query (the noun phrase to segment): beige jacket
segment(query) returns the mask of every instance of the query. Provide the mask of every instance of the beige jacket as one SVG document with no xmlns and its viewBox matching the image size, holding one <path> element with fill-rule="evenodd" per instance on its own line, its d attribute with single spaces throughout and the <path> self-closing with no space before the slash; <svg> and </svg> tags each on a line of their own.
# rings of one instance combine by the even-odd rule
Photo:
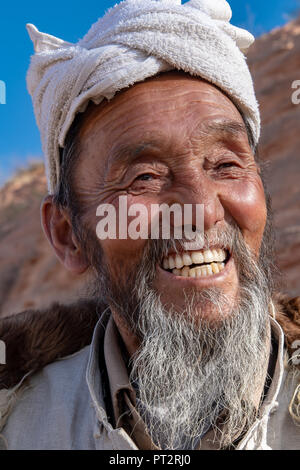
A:
<svg viewBox="0 0 300 470">
<path fill-rule="evenodd" d="M 114 428 L 108 419 L 107 398 L 113 400 L 120 388 L 127 386 L 126 376 L 120 381 L 118 361 L 108 360 L 115 352 L 104 348 L 105 341 L 111 347 L 112 341 L 105 339 L 110 314 L 106 310 L 96 324 L 91 344 L 68 356 L 50 363 L 37 372 L 25 374 L 17 385 L 9 389 L 1 389 L 0 394 L 0 449 L 66 449 L 123 450 L 139 450 L 136 440 L 121 427 Z M 271 319 L 272 332 L 278 346 L 275 370 L 271 386 L 260 410 L 259 417 L 238 445 L 237 449 L 253 450 L 279 449 L 300 449 L 300 433 L 299 410 L 300 395 L 299 376 L 291 367 L 286 366 L 287 353 L 284 346 L 284 335 L 281 327 L 275 320 Z M 213 449 L 214 445 L 208 432 L 202 442 L 201 449 Z M 111 396 L 107 397 L 106 381 L 110 383 L 109 392 Z M 121 357 L 116 345 L 115 357 Z M 108 369 L 108 376 L 103 372 Z"/>
</svg>

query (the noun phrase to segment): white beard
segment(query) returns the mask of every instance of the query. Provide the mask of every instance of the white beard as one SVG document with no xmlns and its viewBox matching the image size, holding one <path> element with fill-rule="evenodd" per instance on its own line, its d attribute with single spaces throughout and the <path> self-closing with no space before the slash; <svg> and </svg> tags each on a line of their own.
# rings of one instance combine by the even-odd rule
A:
<svg viewBox="0 0 300 470">
<path fill-rule="evenodd" d="M 222 319 L 222 312 L 228 307 L 228 302 L 222 293 L 215 290 L 208 290 L 202 293 L 203 299 L 201 304 L 205 310 L 210 302 L 221 314 L 221 322 L 217 325 L 211 326 L 196 313 L 191 300 L 184 312 L 165 311 L 157 294 L 151 289 L 143 293 L 143 306 L 140 310 L 138 323 L 134 328 L 143 339 L 141 346 L 132 359 L 131 381 L 137 385 L 137 408 L 148 429 L 155 444 L 162 449 L 193 449 L 209 425 L 218 430 L 217 417 L 221 411 L 226 413 L 225 422 L 219 431 L 219 446 L 228 446 L 250 426 L 255 418 L 259 400 L 262 392 L 267 370 L 269 350 L 269 333 L 268 310 L 269 298 L 263 275 L 257 266 L 255 280 L 245 282 L 240 289 L 240 297 L 237 305 L 230 315 Z"/>
</svg>

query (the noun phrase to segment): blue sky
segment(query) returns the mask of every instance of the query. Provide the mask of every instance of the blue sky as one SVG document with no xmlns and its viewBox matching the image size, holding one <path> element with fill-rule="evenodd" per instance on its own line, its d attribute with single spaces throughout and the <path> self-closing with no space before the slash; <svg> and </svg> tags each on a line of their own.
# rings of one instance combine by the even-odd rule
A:
<svg viewBox="0 0 300 470">
<path fill-rule="evenodd" d="M 30 99 L 26 89 L 25 76 L 33 49 L 25 27 L 26 22 L 34 23 L 40 30 L 62 38 L 71 42 L 75 42 L 85 34 L 92 23 L 102 16 L 105 10 L 114 5 L 115 0 L 96 1 L 92 0 L 79 1 L 75 0 L 53 0 L 48 3 L 34 0 L 1 2 L 0 11 L 0 50 L 1 54 L 0 69 L 0 80 L 6 83 L 6 104 L 0 104 L 0 185 L 12 174 L 15 169 L 26 164 L 30 160 L 42 157 L 39 134 L 35 122 Z M 269 2 L 261 0 L 229 0 L 233 11 L 232 23 L 247 28 L 257 37 L 273 28 L 284 24 L 290 19 L 299 6 L 299 0 L 273 0 Z"/>
</svg>

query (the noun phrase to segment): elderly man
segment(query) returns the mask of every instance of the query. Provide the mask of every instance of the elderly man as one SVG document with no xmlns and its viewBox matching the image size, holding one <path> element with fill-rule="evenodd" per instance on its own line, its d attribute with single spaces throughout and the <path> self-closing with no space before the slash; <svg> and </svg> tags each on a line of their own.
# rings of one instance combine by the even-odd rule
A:
<svg viewBox="0 0 300 470">
<path fill-rule="evenodd" d="M 25 312 L 2 321 L 0 337 L 7 343 L 7 364 L 1 367 L 1 436 L 3 449 L 296 449 L 300 447 L 298 350 L 300 336 L 298 299 L 289 300 L 274 294 L 270 207 L 256 153 L 261 121 L 244 53 L 253 40 L 250 34 L 229 24 L 232 10 L 224 0 L 191 0 L 183 5 L 177 0 L 148 1 L 126 0 L 112 9 L 94 25 L 83 39 L 74 45 L 40 32 L 32 25 L 27 26 L 36 50 L 28 74 L 28 87 L 32 97 L 46 157 L 49 192 L 42 205 L 42 222 L 45 233 L 56 254 L 67 269 L 74 273 L 93 273 L 91 298 L 71 306 L 54 305 L 45 312 Z M 118 236 L 98 237 L 99 206 L 112 207 L 117 215 L 121 212 L 121 196 L 126 198 L 128 211 L 124 222 L 132 220 L 134 204 L 150 210 L 154 204 L 203 206 L 204 233 L 192 243 L 185 239 Z"/>
</svg>

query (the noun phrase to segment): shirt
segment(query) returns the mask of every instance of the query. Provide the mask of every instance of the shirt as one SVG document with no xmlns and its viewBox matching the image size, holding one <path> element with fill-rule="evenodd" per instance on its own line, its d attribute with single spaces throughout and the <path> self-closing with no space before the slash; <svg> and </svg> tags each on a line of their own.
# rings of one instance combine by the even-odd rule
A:
<svg viewBox="0 0 300 470">
<path fill-rule="evenodd" d="M 95 328 L 91 344 L 74 354 L 49 364 L 40 371 L 25 378 L 12 390 L 0 390 L 0 449 L 21 450 L 81 450 L 136 450 L 146 448 L 149 442 L 141 420 L 132 433 L 132 429 L 125 429 L 119 419 L 122 413 L 122 408 L 118 409 L 118 391 L 122 389 L 128 392 L 125 402 L 135 414 L 134 398 L 128 385 L 124 368 L 124 375 L 120 374 L 120 356 L 115 342 L 110 344 L 109 337 L 105 342 L 106 331 L 111 317 L 107 309 L 102 315 Z M 291 450 L 300 448 L 300 429 L 293 420 L 289 412 L 289 407 L 299 381 L 299 376 L 295 375 L 291 368 L 285 368 L 284 336 L 281 327 L 274 319 L 270 319 L 274 337 L 277 342 L 277 355 L 273 379 L 256 420 L 238 444 L 237 448 L 246 450 L 287 449 Z M 207 433 L 200 449 L 214 448 L 213 438 Z M 115 412 L 117 422 L 113 423 L 111 419 Z M 136 414 L 133 418 L 137 422 L 139 418 Z"/>
</svg>

